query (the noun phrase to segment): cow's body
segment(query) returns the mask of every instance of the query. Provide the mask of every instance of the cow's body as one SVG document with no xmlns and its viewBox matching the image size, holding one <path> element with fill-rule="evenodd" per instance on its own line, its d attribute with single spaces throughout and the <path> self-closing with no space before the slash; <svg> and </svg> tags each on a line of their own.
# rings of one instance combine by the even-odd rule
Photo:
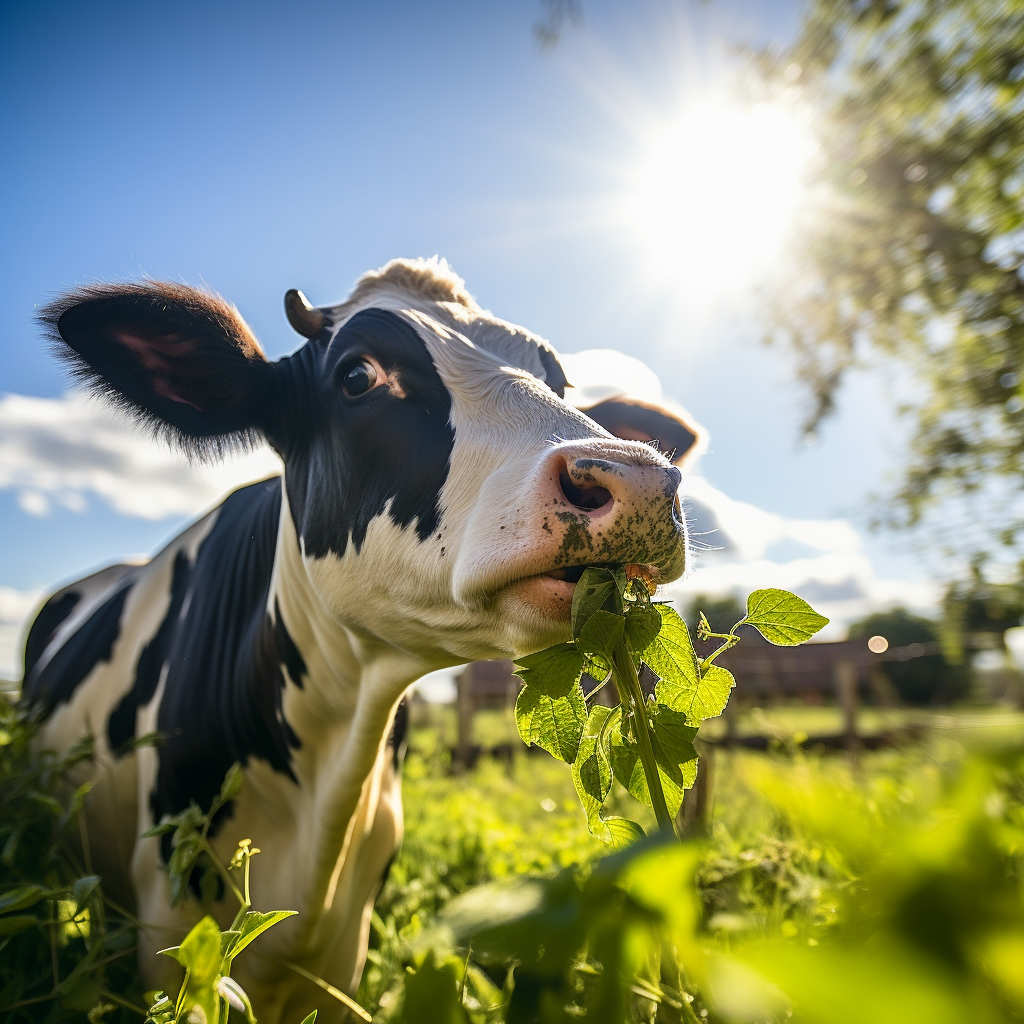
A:
<svg viewBox="0 0 1024 1024">
<path fill-rule="evenodd" d="M 148 954 L 174 942 L 203 911 L 195 900 L 172 910 L 164 865 L 169 843 L 140 834 L 193 800 L 207 807 L 232 761 L 244 764 L 246 784 L 213 840 L 225 860 L 244 836 L 263 850 L 253 865 L 253 899 L 258 909 L 295 909 L 300 915 L 266 933 L 234 972 L 253 998 L 263 1020 L 298 1019 L 316 1004 L 331 1016 L 322 994 L 282 964 L 288 960 L 351 991 L 363 967 L 372 899 L 403 830 L 396 753 L 388 739 L 398 702 L 408 685 L 430 670 L 476 658 L 518 656 L 566 638 L 573 569 L 587 564 L 633 561 L 656 564 L 668 580 L 682 572 L 686 538 L 675 495 L 679 472 L 646 445 L 617 440 L 560 399 L 565 380 L 547 343 L 483 313 L 442 266 L 398 262 L 361 282 L 349 303 L 313 316 L 314 337 L 292 357 L 268 365 L 233 311 L 181 289 L 92 290 L 55 309 L 52 322 L 79 357 L 83 374 L 193 447 L 217 447 L 228 434 L 263 433 L 283 457 L 284 475 L 236 491 L 144 565 L 117 565 L 66 588 L 49 599 L 28 636 L 24 697 L 45 711 L 44 744 L 63 749 L 90 732 L 96 741 L 95 785 L 86 807 L 89 853 L 110 888 L 143 922 L 141 966 L 149 982 L 167 961 Z M 211 908 L 224 925 L 237 909 L 228 897 Z M 164 745 L 133 747 L 137 736 L 162 732 Z M 218 349 L 220 334 L 232 337 L 230 353 Z"/>
</svg>

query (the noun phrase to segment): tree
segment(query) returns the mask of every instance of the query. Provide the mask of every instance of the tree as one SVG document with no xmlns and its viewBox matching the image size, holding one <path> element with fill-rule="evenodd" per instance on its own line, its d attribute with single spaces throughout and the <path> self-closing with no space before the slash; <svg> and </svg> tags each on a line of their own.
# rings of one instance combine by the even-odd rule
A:
<svg viewBox="0 0 1024 1024">
<path fill-rule="evenodd" d="M 873 614 L 850 625 L 849 639 L 866 639 L 878 635 L 885 637 L 890 649 L 906 652 L 906 659 L 883 662 L 884 670 L 902 700 L 910 705 L 925 705 L 946 701 L 952 697 L 962 695 L 961 675 L 951 673 L 943 654 L 931 647 L 939 642 L 939 634 L 935 625 L 927 619 L 909 613 L 905 608 L 898 607 L 887 611 Z M 925 653 L 916 654 L 912 645 L 921 645 Z"/>
<path fill-rule="evenodd" d="M 796 235 L 793 276 L 774 301 L 775 338 L 789 345 L 813 398 L 805 426 L 810 433 L 832 412 L 843 377 L 850 368 L 893 356 L 911 371 L 914 387 L 906 410 L 915 425 L 904 475 L 888 505 L 885 520 L 897 526 L 937 525 L 946 548 L 980 565 L 995 554 L 1016 560 L 1024 533 L 1024 3 L 1020 0 L 809 0 L 801 32 L 791 47 L 755 55 L 765 82 L 810 107 L 822 156 L 812 182 L 810 208 Z"/>
</svg>

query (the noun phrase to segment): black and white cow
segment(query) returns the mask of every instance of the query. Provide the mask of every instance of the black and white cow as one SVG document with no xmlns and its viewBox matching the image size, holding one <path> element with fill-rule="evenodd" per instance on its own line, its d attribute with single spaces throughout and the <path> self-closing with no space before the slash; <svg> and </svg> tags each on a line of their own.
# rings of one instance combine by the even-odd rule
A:
<svg viewBox="0 0 1024 1024">
<path fill-rule="evenodd" d="M 403 829 L 397 759 L 388 742 L 400 698 L 410 684 L 429 671 L 469 660 L 520 655 L 566 639 L 574 581 L 587 563 L 655 563 L 666 582 L 683 573 L 687 537 L 677 495 L 680 471 L 648 444 L 614 438 L 596 419 L 630 437 L 652 436 L 685 451 L 695 434 L 677 414 L 620 397 L 585 415 L 563 400 L 567 380 L 549 343 L 482 310 L 443 262 L 397 260 L 362 278 L 346 303 L 317 310 L 289 292 L 289 320 L 309 341 L 288 357 L 270 363 L 237 310 L 214 296 L 179 285 L 155 283 L 84 287 L 48 307 L 42 319 L 79 379 L 200 457 L 265 438 L 282 457 L 284 473 L 234 492 L 146 563 L 113 565 L 52 595 L 26 638 L 24 698 L 46 715 L 42 743 L 63 750 L 89 732 L 96 740 L 95 783 L 86 806 L 88 843 L 108 886 L 143 922 L 140 965 L 149 984 L 167 961 L 151 951 L 175 943 L 202 911 L 195 901 L 171 910 L 164 862 L 168 845 L 140 834 L 193 800 L 207 807 L 232 761 L 244 764 L 246 783 L 232 814 L 263 851 L 252 871 L 256 907 L 297 909 L 301 914 L 269 932 L 235 970 L 267 1021 L 297 1019 L 323 1000 L 321 992 L 281 965 L 289 960 L 351 992 L 365 959 L 372 902 Z M 213 840 L 226 858 L 241 835 L 228 821 Z M 156 730 L 166 737 L 162 746 L 133 749 L 133 738 Z M 212 910 L 224 923 L 235 911 L 228 899 Z"/>
</svg>

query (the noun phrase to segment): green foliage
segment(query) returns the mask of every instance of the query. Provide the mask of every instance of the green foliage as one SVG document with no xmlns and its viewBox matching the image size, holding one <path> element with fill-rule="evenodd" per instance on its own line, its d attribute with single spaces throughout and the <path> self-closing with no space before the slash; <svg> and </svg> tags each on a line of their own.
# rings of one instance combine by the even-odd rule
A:
<svg viewBox="0 0 1024 1024">
<path fill-rule="evenodd" d="M 746 617 L 740 623 L 754 626 L 768 641 L 776 645 L 795 646 L 805 642 L 827 624 L 829 620 L 815 612 L 806 602 L 792 594 L 778 589 L 764 589 L 756 591 L 748 597 Z"/>
<path fill-rule="evenodd" d="M 746 992 L 722 989 L 717 1000 L 734 1018 L 751 1019 L 735 1004 L 747 998 L 763 1011 L 774 1001 L 769 985 L 783 992 L 797 1019 L 839 1024 L 867 1019 L 887 1024 L 917 1019 L 937 1022 L 1018 1020 L 1024 1011 L 1024 986 L 1020 969 L 1024 940 L 1024 751 L 1019 747 L 976 754 L 946 773 L 920 762 L 911 778 L 881 777 L 865 790 L 851 780 L 838 791 L 806 770 L 788 774 L 764 767 L 755 781 L 764 797 L 794 826 L 818 840 L 849 880 L 833 887 L 839 925 L 797 941 L 751 935 L 732 945 L 727 961 L 752 971 Z"/>
<path fill-rule="evenodd" d="M 984 747 L 969 755 L 948 742 L 925 749 L 870 755 L 855 772 L 841 760 L 773 759 L 755 754 L 733 754 L 719 766 L 721 814 L 707 842 L 644 841 L 601 861 L 588 856 L 597 846 L 577 848 L 582 863 L 561 870 L 549 859 L 543 877 L 507 878 L 502 844 L 491 843 L 476 878 L 488 884 L 437 904 L 437 929 L 424 917 L 392 964 L 387 999 L 375 1004 L 378 1021 L 443 1019 L 476 1024 L 587 1021 L 845 1024 L 967 1020 L 1009 1024 L 1024 1014 L 1024 992 L 1019 973 L 1024 915 L 1024 750 Z M 421 804 L 443 781 L 415 776 L 409 783 L 409 841 L 396 866 L 405 877 L 388 881 L 375 927 L 387 931 L 399 889 L 410 892 L 447 853 L 435 806 Z M 553 791 L 559 777 L 554 762 L 527 759 L 530 778 L 515 784 L 493 766 L 482 767 L 469 781 L 448 785 L 447 828 L 460 832 L 459 811 L 482 804 L 503 805 L 511 793 Z M 506 804 L 519 824 L 493 825 L 513 832 L 518 851 L 546 845 L 542 828 L 527 835 L 529 804 L 523 796 Z M 549 833 L 560 842 L 578 826 L 552 821 Z M 427 846 L 419 835 L 424 828 L 435 838 Z M 375 955 L 369 974 L 385 962 Z"/>
<path fill-rule="evenodd" d="M 587 713 L 580 681 L 584 666 L 584 657 L 574 644 L 562 644 L 523 659 L 519 668 L 521 677 L 530 680 L 530 685 L 523 688 L 516 702 L 515 713 L 518 730 L 524 742 L 531 744 L 535 743 L 563 761 L 570 763 L 575 759 Z"/>
<path fill-rule="evenodd" d="M 813 397 L 808 430 L 832 411 L 843 375 L 853 366 L 873 363 L 878 355 L 898 358 L 915 382 L 908 408 L 916 428 L 904 477 L 890 504 L 893 525 L 915 525 L 940 502 L 931 524 L 954 553 L 998 552 L 1005 544 L 1017 549 L 1024 522 L 1021 481 L 1024 474 L 1024 251 L 1024 13 L 1018 0 L 894 0 L 851 3 L 846 0 L 809 0 L 798 39 L 787 48 L 760 52 L 757 59 L 771 90 L 806 107 L 821 151 L 809 189 L 815 204 L 802 221 L 794 248 L 795 268 L 777 294 L 773 335 L 787 340 Z"/>
<path fill-rule="evenodd" d="M 194 802 L 185 810 L 147 831 L 146 836 L 172 835 L 173 851 L 168 864 L 173 900 L 187 897 L 192 871 L 202 870 L 200 890 L 205 897 L 216 889 L 209 881 L 219 875 L 240 905 L 231 926 L 223 932 L 211 915 L 204 916 L 191 930 L 180 945 L 159 951 L 177 961 L 186 971 L 177 996 L 173 1001 L 162 991 L 150 993 L 147 1024 L 179 1024 L 198 1020 L 204 1024 L 227 1024 L 232 1007 L 250 1024 L 256 1024 L 257 1019 L 247 993 L 229 976 L 234 959 L 265 931 L 298 912 L 288 911 L 259 912 L 251 910 L 250 887 L 250 863 L 259 852 L 250 839 L 242 839 L 227 866 L 220 861 L 206 837 L 218 811 L 240 794 L 244 779 L 241 765 L 236 762 L 229 768 L 219 792 L 205 813 Z M 369 1017 L 359 1005 L 335 987 L 299 968 L 294 968 L 344 1004 L 357 1017 L 369 1021 Z M 304 1019 L 303 1024 L 312 1024 L 316 1012 Z"/>
<path fill-rule="evenodd" d="M 522 748 L 511 768 L 486 758 L 470 773 L 451 778 L 446 762 L 435 753 L 433 728 L 414 728 L 411 751 L 402 774 L 406 835 L 374 909 L 369 956 L 356 1000 L 379 1017 L 390 1019 L 398 1010 L 408 969 L 415 970 L 441 911 L 453 897 L 479 885 L 526 875 L 551 875 L 571 865 L 594 861 L 604 850 L 602 842 L 588 833 L 568 774 L 554 758 L 527 756 Z M 493 980 L 499 995 L 492 1000 L 482 986 L 486 975 L 471 963 L 465 1001 L 487 1006 L 499 1001 L 505 975 Z M 465 954 L 454 956 L 461 979 Z"/>
<path fill-rule="evenodd" d="M 735 682 L 729 671 L 713 664 L 714 658 L 740 640 L 734 631 L 744 624 L 753 626 L 772 643 L 790 646 L 804 642 L 828 622 L 800 599 L 782 590 L 759 590 L 749 597 L 746 615 L 727 633 L 713 633 L 702 611 L 697 633 L 702 641 L 716 636 L 726 641 L 706 658 L 697 659 L 686 623 L 671 606 L 650 602 L 654 588 L 645 567 L 633 565 L 622 568 L 586 568 L 575 588 L 571 616 L 573 640 L 518 660 L 515 669 L 524 684 L 515 706 L 520 737 L 528 744 L 537 744 L 568 764 L 592 833 L 609 843 L 630 843 L 643 834 L 638 823 L 605 818 L 601 811 L 615 778 L 636 800 L 653 808 L 660 830 L 670 834 L 685 792 L 697 779 L 697 754 L 693 742 L 701 722 L 722 714 Z M 621 700 L 612 712 L 595 706 L 588 712 L 580 681 L 584 671 L 596 679 L 612 678 Z M 645 698 L 639 673 L 644 664 L 658 676 L 653 698 Z"/>
<path fill-rule="evenodd" d="M 61 757 L 32 748 L 38 725 L 0 694 L 0 1017 L 12 1023 L 80 1019 L 89 1012 L 96 1021 L 118 1022 L 137 1021 L 144 1011 L 140 994 L 135 987 L 135 931 L 133 919 L 105 896 L 99 878 L 89 870 L 88 839 L 80 813 L 89 785 L 80 783 L 81 770 L 92 761 L 92 743 L 83 742 Z"/>
<path fill-rule="evenodd" d="M 178 900 L 187 897 L 192 871 L 203 872 L 202 891 L 210 891 L 209 878 L 221 877 L 238 898 L 241 907 L 231 927 L 223 933 L 211 916 L 204 917 L 178 947 L 162 951 L 185 967 L 185 978 L 175 1000 L 158 991 L 143 998 L 137 982 L 135 918 L 105 895 L 100 878 L 88 870 L 90 844 L 82 809 L 90 785 L 79 780 L 92 761 L 92 740 L 83 741 L 62 758 L 33 744 L 39 725 L 5 696 L 0 697 L 0 1016 L 10 1024 L 88 1019 L 91 1024 L 138 1024 L 144 1018 L 152 1024 L 177 1024 L 187 1019 L 226 1024 L 230 1006 L 251 1024 L 257 1020 L 245 992 L 229 978 L 232 961 L 257 937 L 294 911 L 253 912 L 249 898 L 249 861 L 259 851 L 243 839 L 229 865 L 220 864 L 206 838 L 214 814 L 239 793 L 243 779 L 239 764 L 232 767 L 208 813 L 193 805 L 149 834 L 172 833 L 175 846 L 169 866 L 171 886 Z"/>
</svg>

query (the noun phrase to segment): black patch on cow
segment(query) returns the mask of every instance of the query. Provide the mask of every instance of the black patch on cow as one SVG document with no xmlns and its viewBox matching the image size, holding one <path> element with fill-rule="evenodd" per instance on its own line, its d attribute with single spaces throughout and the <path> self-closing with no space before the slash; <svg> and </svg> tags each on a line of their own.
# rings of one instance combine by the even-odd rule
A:
<svg viewBox="0 0 1024 1024">
<path fill-rule="evenodd" d="M 409 724 L 409 706 L 407 697 L 403 697 L 397 706 L 391 729 L 388 737 L 387 744 L 391 751 L 393 766 L 396 772 L 400 769 L 404 761 L 407 748 L 407 740 Z"/>
<path fill-rule="evenodd" d="M 41 711 L 43 717 L 49 716 L 59 704 L 70 701 L 75 691 L 98 663 L 109 661 L 120 631 L 124 603 L 132 584 L 128 583 L 122 586 L 92 613 L 62 644 L 45 664 L 26 673 L 23 692 L 23 702 Z"/>
<path fill-rule="evenodd" d="M 371 309 L 359 312 L 346 322 L 318 359 L 294 360 L 290 373 L 315 373 L 315 388 L 294 381 L 288 391 L 308 396 L 302 414 L 308 429 L 304 436 L 292 424 L 284 451 L 289 506 L 306 554 L 320 558 L 330 552 L 343 556 L 350 539 L 359 552 L 371 521 L 388 509 L 391 520 L 403 528 L 415 522 L 418 537 L 422 542 L 438 527 L 440 493 L 448 475 L 455 433 L 450 421 L 451 399 L 421 338 L 411 324 L 393 312 Z M 384 385 L 354 399 L 342 393 L 342 379 L 354 361 L 371 354 L 399 385 L 401 396 Z"/>
<path fill-rule="evenodd" d="M 155 821 L 186 808 L 191 800 L 207 809 L 232 763 L 258 757 L 294 780 L 290 752 L 301 743 L 282 715 L 282 692 L 286 682 L 283 665 L 294 682 L 301 686 L 306 668 L 278 613 L 273 621 L 266 610 L 275 555 L 281 504 L 280 477 L 236 490 L 220 507 L 215 525 L 199 547 L 190 575 L 185 600 L 161 663 L 167 663 L 167 678 L 157 717 L 157 728 L 167 739 L 158 751 L 159 765 L 151 805 Z"/>
<path fill-rule="evenodd" d="M 147 705 L 154 696 L 188 589 L 192 567 L 184 550 L 176 553 L 173 567 L 168 610 L 156 633 L 140 654 L 132 687 L 115 708 L 108 721 L 107 729 L 109 748 L 119 757 L 130 752 L 136 731 L 136 715 L 138 708 Z"/>
<path fill-rule="evenodd" d="M 80 601 L 80 594 L 70 590 L 50 597 L 40 610 L 32 624 L 26 641 L 24 659 L 24 678 L 27 680 L 59 627 L 67 618 Z"/>
</svg>

